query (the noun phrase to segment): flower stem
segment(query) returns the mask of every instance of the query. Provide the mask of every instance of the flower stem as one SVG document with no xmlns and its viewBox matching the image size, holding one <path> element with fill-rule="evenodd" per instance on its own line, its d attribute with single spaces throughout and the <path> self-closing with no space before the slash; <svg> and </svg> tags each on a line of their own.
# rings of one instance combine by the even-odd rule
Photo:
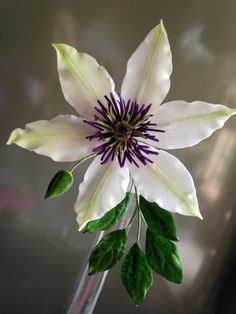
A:
<svg viewBox="0 0 236 314">
<path fill-rule="evenodd" d="M 135 208 L 132 216 L 131 217 L 131 218 L 126 227 L 126 228 L 129 232 L 129 230 L 135 218 L 137 212 L 137 208 Z"/>
<path fill-rule="evenodd" d="M 139 243 L 140 236 L 141 230 L 141 215 L 139 210 L 138 215 L 138 221 L 137 236 L 137 242 Z"/>
<path fill-rule="evenodd" d="M 72 172 L 81 164 L 85 161 L 95 156 L 97 154 L 93 153 L 85 157 L 80 160 L 74 165 L 70 171 Z"/>
<path fill-rule="evenodd" d="M 139 202 L 139 196 L 136 188 L 135 186 L 135 191 L 136 203 L 137 209 L 136 209 L 138 212 L 138 220 L 137 235 L 137 242 L 139 242 L 141 230 L 141 214 Z"/>
</svg>

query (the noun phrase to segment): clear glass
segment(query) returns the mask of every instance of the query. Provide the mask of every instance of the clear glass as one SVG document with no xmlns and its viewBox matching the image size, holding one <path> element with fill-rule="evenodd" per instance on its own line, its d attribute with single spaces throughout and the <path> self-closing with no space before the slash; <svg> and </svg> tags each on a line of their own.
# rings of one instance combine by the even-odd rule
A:
<svg viewBox="0 0 236 314">
<path fill-rule="evenodd" d="M 108 271 L 98 273 L 91 276 L 88 275 L 89 264 L 88 263 L 90 255 L 93 250 L 97 244 L 102 238 L 105 232 L 101 232 L 96 235 L 95 239 L 90 249 L 90 252 L 85 262 L 85 266 L 83 267 L 77 283 L 75 289 L 71 303 L 68 309 L 67 314 L 92 314 L 94 310 L 99 298 L 106 281 L 108 275 L 111 270 L 106 270 Z M 135 210 L 135 199 L 134 194 L 132 198 L 131 196 L 130 204 L 128 212 L 121 221 L 119 225 L 119 229 L 125 228 L 128 224 Z"/>
<path fill-rule="evenodd" d="M 90 276 L 89 277 L 88 272 L 89 264 L 88 266 L 89 255 L 86 261 L 86 263 L 79 277 L 78 282 L 76 286 L 72 301 L 68 309 L 67 314 L 92 314 L 96 305 L 108 275 L 109 271 L 107 271 Z M 104 232 L 97 235 L 93 245 L 92 244 L 90 254 L 96 245 L 104 235 Z"/>
</svg>

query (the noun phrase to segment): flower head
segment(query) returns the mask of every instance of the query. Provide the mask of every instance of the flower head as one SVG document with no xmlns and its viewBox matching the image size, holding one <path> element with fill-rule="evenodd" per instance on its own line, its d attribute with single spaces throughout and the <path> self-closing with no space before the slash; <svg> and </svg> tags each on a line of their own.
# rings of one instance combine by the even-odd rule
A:
<svg viewBox="0 0 236 314">
<path fill-rule="evenodd" d="M 147 106 L 144 105 L 140 106 L 136 100 L 131 102 L 130 98 L 126 104 L 125 100 L 120 96 L 117 100 L 111 92 L 110 97 L 105 96 L 107 103 L 105 107 L 99 100 L 95 109 L 98 113 L 94 115 L 94 121 L 89 121 L 85 120 L 83 121 L 96 129 L 96 132 L 93 134 L 86 137 L 91 140 L 102 141 L 102 144 L 99 143 L 93 150 L 97 155 L 101 155 L 101 165 L 116 158 L 122 168 L 127 160 L 139 167 L 137 160 L 145 165 L 149 162 L 152 163 L 152 160 L 147 155 L 158 155 L 159 153 L 150 148 L 149 145 L 143 144 L 138 140 L 143 139 L 159 142 L 155 135 L 151 135 L 150 132 L 165 132 L 162 130 L 158 129 L 156 124 L 151 122 L 149 118 L 153 115 L 148 114 L 151 107 L 151 103 Z"/>
<path fill-rule="evenodd" d="M 128 61 L 126 74 L 122 84 L 120 95 L 115 92 L 114 84 L 112 79 L 104 68 L 99 65 L 93 57 L 83 53 L 79 53 L 72 47 L 62 44 L 54 44 L 57 54 L 59 76 L 62 90 L 66 99 L 76 110 L 82 118 L 78 118 L 71 115 L 61 115 L 49 121 L 39 121 L 28 124 L 24 130 L 20 129 L 13 130 L 7 144 L 14 143 L 29 150 L 48 156 L 57 161 L 76 161 L 93 153 L 97 154 L 84 176 L 84 182 L 80 184 L 78 197 L 75 207 L 78 222 L 81 230 L 89 221 L 99 218 L 116 205 L 124 198 L 131 177 L 139 193 L 150 202 L 155 202 L 165 209 L 182 214 L 201 217 L 199 210 L 194 184 L 191 176 L 182 163 L 175 157 L 161 149 L 175 149 L 191 146 L 210 136 L 214 131 L 222 127 L 231 115 L 236 114 L 236 110 L 228 108 L 222 105 L 215 105 L 200 101 L 189 103 L 182 101 L 174 101 L 160 105 L 170 89 L 170 77 L 172 70 L 172 63 L 170 47 L 165 29 L 161 21 L 147 36 Z"/>
</svg>

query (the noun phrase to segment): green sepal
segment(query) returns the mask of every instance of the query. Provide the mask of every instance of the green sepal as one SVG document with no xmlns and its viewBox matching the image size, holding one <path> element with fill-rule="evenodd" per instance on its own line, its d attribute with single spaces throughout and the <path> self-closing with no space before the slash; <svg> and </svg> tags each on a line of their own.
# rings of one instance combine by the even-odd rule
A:
<svg viewBox="0 0 236 314">
<path fill-rule="evenodd" d="M 138 243 L 135 243 L 131 248 L 124 260 L 122 266 L 121 273 L 122 281 L 126 289 L 137 306 L 142 303 L 145 297 L 147 292 L 151 286 L 153 282 L 152 270 L 145 256 Z"/>
<path fill-rule="evenodd" d="M 89 222 L 87 225 L 85 232 L 97 232 L 110 229 L 114 224 L 118 222 L 127 211 L 131 193 L 127 192 L 125 198 L 115 207 L 107 212 L 102 218 Z"/>
<path fill-rule="evenodd" d="M 161 235 L 154 234 L 151 230 L 147 229 L 146 238 L 146 256 L 149 263 L 153 270 L 164 277 L 168 280 L 172 282 L 180 284 L 182 282 L 183 278 L 182 263 L 175 244 Z"/>
<path fill-rule="evenodd" d="M 173 216 L 169 211 L 165 210 L 162 208 L 157 204 L 153 202 L 149 202 L 144 198 L 140 195 L 140 208 L 144 219 L 148 228 L 154 232 L 155 234 L 164 236 L 168 239 L 175 241 L 179 241 L 176 233 L 176 227 L 175 222 Z"/>
<path fill-rule="evenodd" d="M 107 270 L 114 266 L 118 260 L 122 257 L 124 253 L 126 248 L 127 238 L 127 232 L 126 228 L 121 230 L 117 230 L 110 233 L 105 236 L 97 245 L 93 251 L 90 257 L 89 262 L 89 275 L 95 274 L 95 273 Z"/>
<path fill-rule="evenodd" d="M 59 196 L 63 194 L 69 190 L 73 183 L 73 176 L 71 172 L 69 171 L 61 170 L 54 176 L 49 184 L 45 197 L 45 199 L 51 199 Z"/>
</svg>

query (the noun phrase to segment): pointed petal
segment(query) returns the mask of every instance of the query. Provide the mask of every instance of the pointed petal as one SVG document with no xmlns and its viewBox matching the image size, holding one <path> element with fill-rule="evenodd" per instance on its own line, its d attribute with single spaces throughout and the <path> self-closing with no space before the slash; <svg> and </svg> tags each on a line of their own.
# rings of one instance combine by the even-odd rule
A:
<svg viewBox="0 0 236 314">
<path fill-rule="evenodd" d="M 141 164 L 139 169 L 129 163 L 129 169 L 135 185 L 142 196 L 150 202 L 155 202 L 165 209 L 173 212 L 177 212 L 184 215 L 201 217 L 199 210 L 195 187 L 191 175 L 180 161 L 175 157 L 164 151 L 159 151 L 159 155 L 152 157 L 154 164 L 142 165 Z"/>
<path fill-rule="evenodd" d="M 21 147 L 25 148 L 36 153 L 50 157 L 56 161 L 76 161 L 92 153 L 93 143 L 86 139 L 86 136 L 91 133 L 91 128 L 82 121 L 81 119 L 71 115 L 60 115 L 49 121 L 41 120 L 27 124 L 24 130 L 19 128 L 14 130 L 11 134 L 7 144 L 12 144 L 14 143 Z"/>
<path fill-rule="evenodd" d="M 58 68 L 59 77 L 61 85 L 65 98 L 77 111 L 81 116 L 87 119 L 93 118 L 94 112 L 94 107 L 97 103 L 97 99 L 102 101 L 105 95 L 109 95 L 110 92 L 114 92 L 114 84 L 112 79 L 104 68 L 98 64 L 96 60 L 88 54 L 82 53 L 78 53 L 76 49 L 68 45 L 60 44 L 53 44 L 53 45 L 57 52 Z"/>
<path fill-rule="evenodd" d="M 192 146 L 198 143 L 212 134 L 216 130 L 222 127 L 232 114 L 236 114 L 236 109 L 231 109 L 222 105 L 217 105 L 206 103 L 207 102 L 196 101 L 192 103 L 188 103 L 183 101 L 172 101 L 164 104 L 160 107 L 157 114 L 152 118 L 153 122 L 157 124 L 158 128 L 165 130 L 165 133 L 158 133 L 157 137 L 159 140 L 158 147 L 166 149 L 174 149 Z M 149 144 L 153 145 L 153 141 L 149 141 Z"/>
<path fill-rule="evenodd" d="M 126 100 L 131 99 L 136 99 L 141 104 L 152 104 L 150 111 L 153 115 L 156 112 L 158 107 L 166 96 L 170 87 L 170 77 L 172 70 L 172 60 L 171 53 L 166 31 L 162 22 L 162 20 L 159 25 L 154 28 L 147 36 L 144 41 L 137 49 L 130 58 L 127 65 L 127 71 L 122 85 L 121 92 L 122 95 Z"/>
<path fill-rule="evenodd" d="M 80 184 L 79 191 L 79 195 L 76 202 L 75 206 L 75 210 L 77 214 L 77 220 L 80 226 L 79 230 L 83 229 L 86 224 L 90 221 L 97 219 L 101 217 L 108 211 L 113 208 L 118 204 L 125 198 L 125 194 L 128 186 L 129 180 L 129 174 L 128 169 L 126 165 L 122 168 L 120 167 L 118 162 L 115 160 L 111 162 L 104 165 L 100 165 L 100 158 L 96 157 L 89 167 L 85 175 L 83 183 Z"/>
</svg>

